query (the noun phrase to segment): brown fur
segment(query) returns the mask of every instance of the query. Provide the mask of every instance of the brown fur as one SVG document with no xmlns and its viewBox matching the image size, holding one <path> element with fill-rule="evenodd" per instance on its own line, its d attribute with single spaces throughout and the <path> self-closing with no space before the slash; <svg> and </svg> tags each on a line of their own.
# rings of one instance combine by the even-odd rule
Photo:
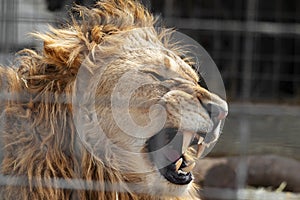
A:
<svg viewBox="0 0 300 200">
<path fill-rule="evenodd" d="M 150 32 L 146 39 L 140 34 L 141 40 L 158 40 L 157 44 L 172 50 L 176 54 L 179 50 L 162 40 L 168 33 L 157 34 L 153 28 L 155 20 L 140 4 L 133 0 L 104 0 L 98 2 L 95 8 L 78 7 L 74 8 L 80 16 L 80 20 L 74 20 L 71 24 L 59 29 L 51 28 L 49 33 L 43 34 L 33 34 L 44 42 L 43 52 L 38 52 L 26 49 L 20 52 L 13 66 L 9 67 L 0 67 L 1 81 L 1 92 L 6 95 L 7 99 L 1 101 L 2 119 L 2 134 L 4 146 L 4 157 L 2 163 L 2 173 L 7 179 L 6 186 L 2 187 L 2 198 L 7 199 L 112 199 L 126 200 L 133 199 L 196 199 L 197 195 L 193 186 L 189 187 L 188 192 L 183 195 L 176 195 L 160 193 L 136 192 L 127 184 L 143 185 L 143 179 L 147 174 L 132 173 L 122 174 L 119 170 L 121 161 L 113 161 L 113 152 L 105 141 L 103 143 L 107 157 L 99 158 L 94 157 L 82 144 L 77 135 L 73 119 L 72 96 L 74 92 L 74 84 L 78 70 L 84 59 L 89 70 L 94 73 L 100 67 L 95 60 L 109 57 L 118 53 L 117 45 L 128 45 L 118 37 L 119 33 L 129 31 L 137 28 L 150 27 Z M 104 106 L 105 102 L 98 100 L 97 114 L 107 117 L 105 125 L 107 131 L 111 133 L 112 140 L 120 138 L 121 145 L 128 146 L 130 139 L 122 136 L 119 129 L 112 125 L 111 116 Z M 116 82 L 113 70 L 103 75 L 103 81 L 98 84 L 106 86 L 97 89 L 97 97 L 103 97 L 111 92 L 108 86 Z M 128 60 L 145 63 L 152 63 L 157 55 L 152 51 L 153 57 L 149 55 L 138 58 L 127 56 Z M 185 89 L 195 91 L 196 95 L 206 99 L 210 94 L 194 87 Z M 185 76 L 193 82 L 197 81 L 193 72 L 184 72 Z M 171 67 L 171 62 L 167 59 L 163 60 L 167 68 Z M 153 99 L 165 92 L 159 88 Z M 121 66 L 116 69 L 127 71 L 128 65 Z M 119 188 L 112 188 L 108 184 L 118 184 Z M 64 188 L 59 185 L 60 181 L 64 183 Z M 139 120 L 140 114 L 135 113 Z M 173 123 L 171 117 L 168 123 Z M 149 94 L 146 87 L 145 94 Z M 97 49 L 98 44 L 102 49 Z M 106 160 L 106 164 L 101 161 Z"/>
</svg>

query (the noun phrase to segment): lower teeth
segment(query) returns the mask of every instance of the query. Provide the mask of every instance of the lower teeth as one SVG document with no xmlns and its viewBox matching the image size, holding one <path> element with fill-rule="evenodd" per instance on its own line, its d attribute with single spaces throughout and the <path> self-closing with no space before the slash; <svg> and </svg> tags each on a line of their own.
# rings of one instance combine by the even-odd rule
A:
<svg viewBox="0 0 300 200">
<path fill-rule="evenodd" d="M 183 170 L 178 170 L 177 173 L 180 174 L 187 175 L 187 172 L 181 171 Z"/>
</svg>

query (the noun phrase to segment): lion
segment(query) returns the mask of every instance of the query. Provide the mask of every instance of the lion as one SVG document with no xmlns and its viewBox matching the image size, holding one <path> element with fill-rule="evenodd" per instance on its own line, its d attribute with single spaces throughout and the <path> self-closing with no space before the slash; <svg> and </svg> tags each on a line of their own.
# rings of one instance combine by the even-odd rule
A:
<svg viewBox="0 0 300 200">
<path fill-rule="evenodd" d="M 5 199 L 110 199 L 114 200 L 145 199 L 198 199 L 197 190 L 192 172 L 196 161 L 207 147 L 218 139 L 222 123 L 228 112 L 227 102 L 198 83 L 200 78 L 189 59 L 184 57 L 184 52 L 178 45 L 171 42 L 172 30 L 165 29 L 159 30 L 154 27 L 157 19 L 136 0 L 102 0 L 97 2 L 93 8 L 75 6 L 71 22 L 59 28 L 52 28 L 46 33 L 32 33 L 43 42 L 43 48 L 39 50 L 26 49 L 19 52 L 11 66 L 0 67 L 2 96 L 1 107 L 1 134 L 3 146 L 3 156 L 1 166 L 2 179 L 1 196 Z"/>
</svg>

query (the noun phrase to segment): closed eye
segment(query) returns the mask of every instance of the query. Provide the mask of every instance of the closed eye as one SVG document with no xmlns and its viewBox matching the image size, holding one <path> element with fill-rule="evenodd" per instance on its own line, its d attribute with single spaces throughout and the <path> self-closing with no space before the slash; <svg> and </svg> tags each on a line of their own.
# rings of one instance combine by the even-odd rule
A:
<svg viewBox="0 0 300 200">
<path fill-rule="evenodd" d="M 208 90 L 207 84 L 206 83 L 202 77 L 200 76 L 198 83 L 199 85 L 207 90 Z"/>
<path fill-rule="evenodd" d="M 160 81 L 163 81 L 167 79 L 163 76 L 158 74 L 157 72 L 149 70 L 141 70 L 141 72 L 143 72 L 147 74 L 149 74 L 156 79 Z"/>
</svg>

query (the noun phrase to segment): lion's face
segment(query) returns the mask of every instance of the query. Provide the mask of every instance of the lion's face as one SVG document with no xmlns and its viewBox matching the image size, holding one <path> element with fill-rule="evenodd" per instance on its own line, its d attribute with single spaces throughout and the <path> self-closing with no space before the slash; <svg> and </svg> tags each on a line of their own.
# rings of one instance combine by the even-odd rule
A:
<svg viewBox="0 0 300 200">
<path fill-rule="evenodd" d="M 200 158 L 205 149 L 218 139 L 220 132 L 222 120 L 226 117 L 228 110 L 227 103 L 216 95 L 210 92 L 199 84 L 199 77 L 192 67 L 173 52 L 161 47 L 159 43 L 153 43 L 136 33 L 138 36 L 133 38 L 144 38 L 133 42 L 131 32 L 128 37 L 131 41 L 126 41 L 126 36 L 122 36 L 126 46 L 119 47 L 120 53 L 101 73 L 101 79 L 97 85 L 96 106 L 98 119 L 103 119 L 100 123 L 101 128 L 109 141 L 109 145 L 103 145 L 103 148 L 110 148 L 110 154 L 107 158 L 110 165 L 118 169 L 129 181 L 139 185 L 139 192 L 156 193 L 167 193 L 175 195 L 184 194 L 191 185 L 193 178 L 192 171 L 195 165 L 195 160 Z M 152 34 L 142 31 L 143 34 Z"/>
</svg>

